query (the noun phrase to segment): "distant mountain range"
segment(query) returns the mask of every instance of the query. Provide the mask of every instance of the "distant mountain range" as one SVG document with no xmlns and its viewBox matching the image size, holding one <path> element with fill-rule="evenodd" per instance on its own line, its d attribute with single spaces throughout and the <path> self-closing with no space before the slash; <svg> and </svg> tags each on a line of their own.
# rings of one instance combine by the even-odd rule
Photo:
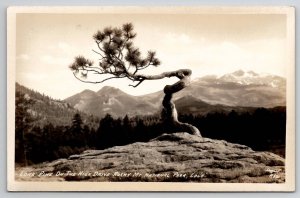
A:
<svg viewBox="0 0 300 198">
<path fill-rule="evenodd" d="M 232 106 L 240 106 L 263 107 L 286 106 L 286 80 L 282 77 L 273 75 L 265 74 L 258 74 L 252 71 L 245 72 L 241 70 L 238 71 L 224 75 L 220 77 L 214 76 L 205 76 L 201 78 L 195 79 L 191 86 L 182 91 L 181 95 L 191 93 L 195 97 L 212 104 L 222 104 Z"/>
<path fill-rule="evenodd" d="M 174 95 L 174 100 L 179 113 L 206 114 L 213 111 L 223 111 L 227 112 L 232 110 L 241 111 L 253 109 L 256 107 L 265 107 L 286 106 L 286 80 L 279 76 L 264 74 L 258 74 L 252 71 L 247 72 L 240 70 L 219 77 L 214 75 L 205 76 L 194 80 L 190 86 L 179 92 Z M 162 99 L 164 95 L 162 91 L 157 92 L 141 96 L 133 96 L 113 87 L 105 86 L 97 92 L 86 90 L 65 99 L 64 101 L 68 103 L 74 108 L 92 115 L 96 115 L 101 117 L 108 113 L 116 117 L 125 116 L 126 114 L 130 116 L 139 115 L 151 115 L 160 112 Z"/>
</svg>

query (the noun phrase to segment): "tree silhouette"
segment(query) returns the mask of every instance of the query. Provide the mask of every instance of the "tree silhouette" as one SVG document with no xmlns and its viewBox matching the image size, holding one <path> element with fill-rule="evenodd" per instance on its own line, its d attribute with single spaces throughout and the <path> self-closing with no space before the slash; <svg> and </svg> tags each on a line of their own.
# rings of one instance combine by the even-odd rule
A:
<svg viewBox="0 0 300 198">
<path fill-rule="evenodd" d="M 83 124 L 81 116 L 79 113 L 76 113 L 73 118 L 72 121 L 72 125 L 71 127 L 74 133 L 78 133 L 77 134 L 82 132 L 82 124 Z"/>
<path fill-rule="evenodd" d="M 94 65 L 92 61 L 82 56 L 77 56 L 74 61 L 70 66 L 70 68 L 73 72 L 74 76 L 79 80 L 86 83 L 102 83 L 108 80 L 118 78 L 126 78 L 134 82 L 128 86 L 136 87 L 146 80 L 155 80 L 172 77 L 176 77 L 180 80 L 172 85 L 166 85 L 164 88 L 164 94 L 162 116 L 163 122 L 172 128 L 174 128 L 178 131 L 185 131 L 196 135 L 201 136 L 200 131 L 192 125 L 187 123 L 183 123 L 178 120 L 177 111 L 173 102 L 172 99 L 173 94 L 183 89 L 189 85 L 192 71 L 188 69 L 181 69 L 174 71 L 166 72 L 156 75 L 147 75 L 141 74 L 138 72 L 152 66 L 156 67 L 161 64 L 154 51 L 148 51 L 147 57 L 142 57 L 139 49 L 133 45 L 133 40 L 136 36 L 136 34 L 133 30 L 133 25 L 130 23 L 126 23 L 120 28 L 105 27 L 103 31 L 99 31 L 94 34 L 93 38 L 98 48 L 97 50 L 92 50 L 101 57 L 98 65 Z M 89 75 L 100 75 L 102 80 L 88 80 Z"/>
<path fill-rule="evenodd" d="M 28 155 L 27 157 L 28 149 L 28 145 L 26 139 L 27 137 L 28 139 L 28 133 L 32 127 L 32 123 L 33 119 L 30 113 L 29 112 L 30 106 L 35 102 L 28 96 L 18 91 L 16 92 L 15 101 L 15 142 L 16 140 L 15 147 L 15 160 L 18 162 L 24 163 L 27 167 L 28 163 Z"/>
<path fill-rule="evenodd" d="M 102 119 L 100 121 L 99 127 L 97 131 L 98 148 L 102 148 L 101 149 L 109 147 L 114 145 L 114 140 L 115 139 L 110 137 L 113 136 L 114 138 L 115 131 L 115 124 L 114 120 L 110 114 L 106 114 L 106 116 Z"/>
</svg>

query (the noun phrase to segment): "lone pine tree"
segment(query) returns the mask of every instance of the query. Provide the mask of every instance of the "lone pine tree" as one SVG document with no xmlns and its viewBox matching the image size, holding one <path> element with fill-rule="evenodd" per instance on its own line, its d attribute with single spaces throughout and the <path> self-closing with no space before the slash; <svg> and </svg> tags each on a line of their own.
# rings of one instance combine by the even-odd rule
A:
<svg viewBox="0 0 300 198">
<path fill-rule="evenodd" d="M 178 92 L 186 87 L 190 84 L 190 77 L 193 72 L 189 69 L 181 69 L 174 71 L 166 72 L 156 75 L 147 75 L 141 74 L 138 72 L 152 66 L 156 67 L 161 64 L 154 51 L 149 51 L 145 58 L 142 57 L 139 48 L 135 47 L 132 42 L 136 36 L 136 34 L 133 30 L 133 25 L 130 23 L 126 23 L 120 28 L 107 27 L 100 31 L 97 32 L 92 36 L 98 48 L 97 50 L 93 50 L 99 57 L 99 65 L 94 65 L 92 61 L 82 56 L 76 56 L 74 62 L 68 67 L 73 71 L 73 75 L 79 80 L 86 83 L 102 83 L 110 79 L 123 78 L 127 78 L 135 83 L 128 86 L 136 87 L 146 80 L 155 80 L 172 77 L 176 77 L 180 80 L 172 85 L 167 85 L 163 88 L 165 95 L 163 100 L 162 121 L 167 126 L 175 129 L 178 131 L 183 131 L 200 136 L 201 136 L 200 132 L 197 128 L 190 124 L 180 122 L 178 119 L 177 111 L 173 102 L 172 97 L 174 93 Z M 88 80 L 89 74 L 101 76 L 101 80 Z"/>
</svg>

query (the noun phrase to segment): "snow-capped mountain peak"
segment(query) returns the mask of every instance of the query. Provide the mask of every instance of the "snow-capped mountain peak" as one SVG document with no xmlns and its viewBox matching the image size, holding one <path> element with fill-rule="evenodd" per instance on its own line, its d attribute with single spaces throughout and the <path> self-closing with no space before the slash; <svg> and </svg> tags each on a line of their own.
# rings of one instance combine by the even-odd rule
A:
<svg viewBox="0 0 300 198">
<path fill-rule="evenodd" d="M 254 77 L 259 76 L 258 74 L 252 71 L 248 71 L 246 72 L 243 70 L 238 70 L 232 73 L 226 75 L 229 75 L 237 77 Z"/>
<path fill-rule="evenodd" d="M 239 70 L 232 73 L 226 74 L 222 76 L 218 77 L 218 80 L 223 82 L 227 82 L 236 83 L 243 85 L 248 85 L 252 84 L 259 85 L 265 85 L 273 87 L 277 87 L 281 86 L 285 82 L 284 78 L 278 76 L 267 74 L 259 74 L 252 71 L 247 71 Z"/>
</svg>

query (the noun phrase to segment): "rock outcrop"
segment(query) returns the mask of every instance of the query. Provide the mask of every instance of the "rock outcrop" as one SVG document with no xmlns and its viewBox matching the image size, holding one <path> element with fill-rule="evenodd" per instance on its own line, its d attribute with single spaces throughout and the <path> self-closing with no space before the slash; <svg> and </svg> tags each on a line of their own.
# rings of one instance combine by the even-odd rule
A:
<svg viewBox="0 0 300 198">
<path fill-rule="evenodd" d="M 270 152 L 257 152 L 246 146 L 231 143 L 221 140 L 215 140 L 207 138 L 203 138 L 185 133 L 176 133 L 172 134 L 164 134 L 148 142 L 139 142 L 123 146 L 117 146 L 103 150 L 88 150 L 78 155 L 73 155 L 66 159 L 61 159 L 51 162 L 16 169 L 16 180 L 31 181 L 118 181 L 138 181 L 171 182 L 214 182 L 257 183 L 281 183 L 285 181 L 285 164 L 284 159 Z"/>
</svg>

